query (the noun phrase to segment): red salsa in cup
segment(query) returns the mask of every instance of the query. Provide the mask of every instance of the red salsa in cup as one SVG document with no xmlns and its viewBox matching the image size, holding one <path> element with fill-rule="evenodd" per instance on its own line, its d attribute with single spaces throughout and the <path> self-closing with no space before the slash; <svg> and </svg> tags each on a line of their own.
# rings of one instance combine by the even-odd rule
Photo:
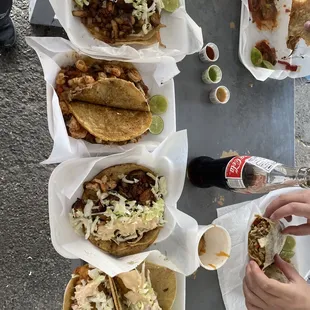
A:
<svg viewBox="0 0 310 310">
<path fill-rule="evenodd" d="M 207 46 L 206 49 L 206 53 L 209 59 L 214 60 L 215 56 L 215 52 L 214 52 L 213 48 L 212 48 L 209 46 Z"/>
</svg>

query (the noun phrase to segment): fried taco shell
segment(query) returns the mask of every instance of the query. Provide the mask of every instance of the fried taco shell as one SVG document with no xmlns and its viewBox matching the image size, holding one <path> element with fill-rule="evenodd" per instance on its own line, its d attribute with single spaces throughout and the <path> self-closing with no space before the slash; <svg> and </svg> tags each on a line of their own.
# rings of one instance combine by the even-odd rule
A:
<svg viewBox="0 0 310 310">
<path fill-rule="evenodd" d="M 108 253 L 120 257 L 140 253 L 154 243 L 160 231 L 161 226 L 157 226 L 156 228 L 145 232 L 136 240 L 130 240 L 126 241 L 116 242 L 112 240 L 105 240 L 97 238 L 91 234 L 88 238 L 89 241 L 99 248 Z M 139 173 L 139 171 L 156 175 L 151 170 L 143 166 L 135 164 L 127 163 L 129 164 L 123 164 L 110 167 L 105 169 L 95 176 L 91 182 L 85 183 L 82 198 L 83 201 L 94 200 L 92 201 L 98 200 L 97 193 L 97 189 L 87 187 L 87 184 L 91 184 L 100 180 L 104 179 L 108 180 L 107 186 L 112 183 L 113 190 L 117 190 L 116 184 L 120 181 L 119 175 L 128 175 L 131 173 Z"/>
<path fill-rule="evenodd" d="M 75 288 L 76 284 L 78 280 L 78 278 L 72 278 L 68 283 L 65 290 L 63 302 L 63 310 L 71 310 L 72 301 L 71 297 L 74 296 Z"/>
<path fill-rule="evenodd" d="M 130 38 L 130 41 L 125 40 L 121 40 L 116 42 L 113 44 L 111 45 L 117 46 L 121 46 L 125 44 L 136 45 L 149 46 L 160 42 L 158 34 L 159 34 L 159 30 L 156 34 L 155 32 L 152 37 L 147 40 L 140 39 L 139 37 L 134 37 Z"/>
<path fill-rule="evenodd" d="M 155 44 L 156 43 L 161 43 L 160 40 L 160 29 L 166 27 L 165 25 L 160 24 L 145 35 L 130 35 L 125 38 L 127 39 L 117 39 L 112 45 L 118 46 L 119 45 L 129 44 L 134 45 L 142 45 L 146 46 Z"/>
<path fill-rule="evenodd" d="M 274 256 L 282 251 L 286 238 L 281 232 L 282 230 L 280 222 L 274 222 L 269 219 L 256 215 L 255 219 L 251 226 L 248 236 L 248 253 L 249 257 L 255 261 L 263 270 L 269 266 L 274 262 Z"/>
<path fill-rule="evenodd" d="M 94 269 L 87 264 L 77 268 L 74 272 L 74 277 L 69 281 L 65 290 L 62 310 L 70 310 L 75 309 L 74 306 L 75 304 L 77 309 L 84 309 L 83 307 L 79 308 L 77 304 L 77 299 L 75 298 L 77 291 L 76 289 L 77 285 L 81 285 L 83 280 L 85 285 L 89 285 L 83 293 L 80 289 L 78 295 L 81 297 L 92 297 L 92 293 L 96 293 L 97 290 L 104 293 L 107 300 L 109 300 L 107 309 L 115 310 L 119 309 L 114 302 L 114 297 L 116 293 L 112 292 L 114 286 L 113 281 L 110 277 L 106 275 L 102 272 L 99 274 L 105 276 L 105 281 L 104 279 L 105 285 L 101 282 L 100 286 L 94 283 L 88 284 L 94 280 L 89 277 L 88 271 Z M 81 296 L 82 293 L 85 296 Z M 97 309 L 96 307 L 92 309 Z"/>
<path fill-rule="evenodd" d="M 132 110 L 148 112 L 151 110 L 144 95 L 132 82 L 117 78 L 107 78 L 98 81 L 94 83 L 76 91 L 71 92 L 70 97 L 70 101 L 82 101 L 94 104 L 102 105 L 108 107 L 118 108 Z"/>
<path fill-rule="evenodd" d="M 166 27 L 164 25 L 160 25 L 155 28 L 151 30 L 148 34 L 144 35 L 130 35 L 128 36 L 124 39 L 116 39 L 115 42 L 109 44 L 113 46 L 118 46 L 126 44 L 135 45 L 149 46 L 159 42 L 158 32 L 159 33 L 160 32 L 160 28 Z M 104 36 L 99 32 L 98 32 L 91 28 L 88 28 L 89 32 L 97 39 L 103 41 L 104 41 Z"/>
<path fill-rule="evenodd" d="M 140 253 L 146 249 L 155 242 L 160 231 L 160 228 L 157 228 L 144 234 L 141 240 L 136 243 L 130 243 L 126 242 L 118 244 L 112 241 L 96 240 L 96 238 L 91 235 L 88 240 L 93 244 L 102 250 L 114 256 L 121 257 L 135 254 Z"/>
<path fill-rule="evenodd" d="M 120 142 L 133 139 L 145 133 L 150 127 L 152 120 L 152 116 L 151 112 L 145 112 L 113 108 L 102 106 L 96 104 L 92 104 L 76 101 L 68 103 L 70 111 L 77 120 L 79 124 L 95 137 L 106 142 Z"/>
<path fill-rule="evenodd" d="M 149 271 L 151 285 L 154 291 L 157 296 L 158 306 L 163 310 L 170 310 L 172 307 L 176 297 L 177 285 L 175 272 L 165 267 L 160 266 L 149 262 L 145 262 L 145 268 L 146 278 Z M 119 310 L 125 310 L 129 308 L 126 304 L 126 294 L 134 289 L 133 288 L 132 285 L 136 286 L 136 274 L 136 270 L 121 274 L 113 278 L 114 286 L 114 291 L 118 294 L 115 299 L 120 306 Z M 143 264 L 142 264 L 136 268 L 140 274 L 143 272 Z M 155 307 L 154 309 L 160 309 Z"/>
<path fill-rule="evenodd" d="M 289 281 L 287 277 L 284 274 L 275 264 L 271 264 L 271 265 L 267 267 L 264 271 L 264 272 L 268 278 L 276 280 L 282 283 L 289 283 Z"/>
</svg>

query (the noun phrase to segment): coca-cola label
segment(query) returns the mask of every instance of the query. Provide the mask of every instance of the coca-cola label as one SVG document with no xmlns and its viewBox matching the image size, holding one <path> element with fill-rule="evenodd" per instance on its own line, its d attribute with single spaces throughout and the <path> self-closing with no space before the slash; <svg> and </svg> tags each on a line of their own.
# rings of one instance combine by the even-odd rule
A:
<svg viewBox="0 0 310 310">
<path fill-rule="evenodd" d="M 225 173 L 225 177 L 227 180 L 227 184 L 230 188 L 235 189 L 242 189 L 246 188 L 243 181 L 242 177 L 242 173 L 245 165 L 247 161 L 252 156 L 236 156 L 230 160 L 226 167 Z"/>
<path fill-rule="evenodd" d="M 227 181 L 228 186 L 233 189 L 245 189 L 246 187 L 242 178 L 242 174 L 246 163 L 254 166 L 259 168 L 265 172 L 270 173 L 275 167 L 279 165 L 278 163 L 271 160 L 259 157 L 253 156 L 236 156 L 230 160 L 226 167 L 225 173 L 225 177 Z"/>
<path fill-rule="evenodd" d="M 247 161 L 247 163 L 251 164 L 259 168 L 268 173 L 270 173 L 275 167 L 279 165 L 277 162 L 267 159 L 259 157 L 253 156 L 251 156 Z"/>
<path fill-rule="evenodd" d="M 228 178 L 242 178 L 242 172 L 246 162 L 252 156 L 236 156 L 230 160 L 226 167 L 225 173 L 225 177 Z"/>
</svg>

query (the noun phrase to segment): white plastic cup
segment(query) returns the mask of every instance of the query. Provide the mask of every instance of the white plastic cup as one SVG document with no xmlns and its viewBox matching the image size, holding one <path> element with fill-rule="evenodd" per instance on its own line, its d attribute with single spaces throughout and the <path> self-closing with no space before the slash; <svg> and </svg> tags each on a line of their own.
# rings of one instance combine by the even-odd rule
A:
<svg viewBox="0 0 310 310">
<path fill-rule="evenodd" d="M 199 258 L 200 266 L 208 270 L 212 271 L 217 270 L 223 266 L 230 257 L 231 247 L 231 239 L 229 233 L 224 227 L 213 224 L 206 226 L 199 226 L 198 235 L 197 250 Z M 205 244 L 205 251 L 199 253 L 199 243 L 203 237 Z"/>
<path fill-rule="evenodd" d="M 208 43 L 201 49 L 199 53 L 199 57 L 202 62 L 216 62 L 219 58 L 219 50 L 216 44 L 209 42 L 211 43 Z M 208 47 L 212 49 L 214 53 L 214 58 L 212 59 L 208 56 L 207 51 L 207 49 Z"/>
<path fill-rule="evenodd" d="M 215 65 L 211 65 L 209 68 L 202 73 L 202 79 L 204 83 L 209 84 L 215 84 L 219 83 L 222 79 L 222 71 L 219 66 Z M 212 74 L 216 74 L 216 78 L 215 79 L 211 79 Z M 210 75 L 211 73 L 211 77 Z"/>
<path fill-rule="evenodd" d="M 230 92 L 227 87 L 223 86 L 220 86 L 215 89 L 211 91 L 209 96 L 210 100 L 213 104 L 225 104 L 229 101 L 230 97 Z M 220 100 L 218 93 L 221 89 L 225 92 L 225 100 Z"/>
</svg>

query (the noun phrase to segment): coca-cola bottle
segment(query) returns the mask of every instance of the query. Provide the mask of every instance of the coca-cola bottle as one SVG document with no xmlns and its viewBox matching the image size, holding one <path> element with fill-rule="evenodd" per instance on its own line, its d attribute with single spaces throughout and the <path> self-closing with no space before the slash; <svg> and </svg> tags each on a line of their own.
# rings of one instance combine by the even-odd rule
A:
<svg viewBox="0 0 310 310">
<path fill-rule="evenodd" d="M 303 167 L 299 168 L 288 167 L 268 159 L 254 156 L 236 156 L 218 159 L 214 159 L 204 156 L 193 159 L 188 166 L 188 177 L 192 184 L 201 188 L 207 188 L 213 186 L 240 193 L 264 193 L 281 188 L 295 186 L 306 188 L 310 188 L 310 168 Z"/>
</svg>

